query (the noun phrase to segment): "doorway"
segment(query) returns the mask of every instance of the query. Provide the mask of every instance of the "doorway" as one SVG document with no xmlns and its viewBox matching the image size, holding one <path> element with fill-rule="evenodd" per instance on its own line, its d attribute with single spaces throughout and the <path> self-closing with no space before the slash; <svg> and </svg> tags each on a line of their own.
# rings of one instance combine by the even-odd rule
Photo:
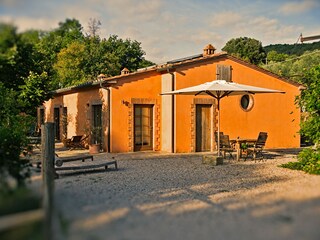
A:
<svg viewBox="0 0 320 240">
<path fill-rule="evenodd" d="M 153 105 L 144 105 L 136 104 L 138 105 L 134 105 L 134 151 L 154 150 L 153 149 Z"/>
<path fill-rule="evenodd" d="M 212 105 L 204 104 L 199 104 L 197 105 L 196 106 L 196 151 L 199 152 L 206 152 L 211 150 L 211 109 Z"/>
<path fill-rule="evenodd" d="M 96 105 L 92 105 L 92 130 L 91 128 L 92 134 L 91 143 L 103 145 L 102 144 L 102 105 L 100 104 Z"/>
<path fill-rule="evenodd" d="M 56 108 L 54 108 L 54 116 L 55 132 L 55 139 L 59 141 L 60 139 L 60 108 L 58 107 Z"/>
<path fill-rule="evenodd" d="M 68 133 L 67 134 L 68 130 L 67 132 L 68 128 L 68 118 L 67 120 L 68 116 L 67 118 L 68 114 L 67 107 L 63 107 L 62 118 L 62 131 L 63 139 L 67 139 Z"/>
</svg>

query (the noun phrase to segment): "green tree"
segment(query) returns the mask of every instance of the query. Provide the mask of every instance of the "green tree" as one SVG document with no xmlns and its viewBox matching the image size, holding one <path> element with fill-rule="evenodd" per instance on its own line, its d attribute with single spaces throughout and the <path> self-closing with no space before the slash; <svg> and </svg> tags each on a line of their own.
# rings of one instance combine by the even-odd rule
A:
<svg viewBox="0 0 320 240">
<path fill-rule="evenodd" d="M 63 48 L 57 55 L 57 61 L 54 65 L 54 69 L 57 74 L 57 79 L 59 79 L 60 86 L 69 86 L 93 80 L 101 73 L 103 73 L 109 76 L 119 75 L 124 66 L 133 72 L 139 68 L 149 66 L 153 64 L 149 61 L 145 60 L 144 56 L 145 54 L 141 47 L 141 43 L 128 39 L 124 40 L 115 35 L 110 36 L 108 39 L 102 39 L 98 36 L 93 36 L 89 35 L 82 41 L 76 41 Z"/>
<path fill-rule="evenodd" d="M 268 63 L 273 62 L 280 62 L 285 61 L 288 57 L 288 55 L 287 54 L 279 53 L 274 50 L 273 50 L 267 53 L 267 59 Z"/>
<path fill-rule="evenodd" d="M 0 82 L 4 83 L 6 87 L 21 91 L 28 85 L 26 81 L 29 77 L 30 71 L 42 77 L 45 72 L 50 82 L 50 86 L 54 89 L 94 80 L 101 73 L 111 76 L 118 75 L 125 66 L 131 71 L 154 64 L 144 58 L 145 53 L 141 47 L 141 43 L 128 39 L 124 40 L 115 35 L 111 35 L 108 39 L 102 39 L 97 35 L 101 22 L 92 20 L 90 29 L 90 33 L 84 36 L 82 27 L 78 20 L 74 19 L 67 19 L 63 22 L 59 22 L 59 27 L 52 31 L 42 32 L 33 30 L 17 34 L 15 26 L 10 25 L 0 24 Z M 24 100 L 27 99 L 25 94 L 21 94 Z"/>
<path fill-rule="evenodd" d="M 52 83 L 53 88 L 59 88 L 60 86 L 59 74 L 57 74 L 56 70 L 53 66 L 57 63 L 58 59 L 58 55 L 61 50 L 68 47 L 68 45 L 74 42 L 79 42 L 84 41 L 84 36 L 82 32 L 82 27 L 78 20 L 74 19 L 66 19 L 65 22 L 60 22 L 59 27 L 53 30 L 54 31 L 43 32 L 40 34 L 41 40 L 36 46 L 39 54 L 43 55 L 41 65 L 43 71 L 47 73 L 49 78 Z"/>
<path fill-rule="evenodd" d="M 299 56 L 303 54 L 307 51 L 311 51 L 318 50 L 320 49 L 320 41 L 316 42 L 310 43 L 304 43 L 296 44 L 298 43 L 292 44 L 276 44 L 272 45 L 264 46 L 265 51 L 268 53 L 273 50 L 281 54 L 281 53 L 289 55 L 294 55 Z"/>
<path fill-rule="evenodd" d="M 262 66 L 264 68 L 281 76 L 292 79 L 293 80 L 300 83 L 304 83 L 304 79 L 303 77 L 305 74 L 307 72 L 312 68 L 320 64 L 320 50 L 315 50 L 317 51 L 310 52 L 306 52 L 302 55 L 298 57 L 293 55 L 293 56 L 288 57 L 285 61 L 281 62 L 272 62 Z"/>
<path fill-rule="evenodd" d="M 20 110 L 23 112 L 33 116 L 37 115 L 36 114 L 36 108 L 41 105 L 42 105 L 44 101 L 49 100 L 52 95 L 50 91 L 50 83 L 47 74 L 44 72 L 40 75 L 36 73 L 32 72 L 31 71 L 29 75 L 25 80 L 25 84 L 21 86 L 20 87 L 21 91 L 20 92 L 19 98 L 21 102 L 21 106 Z"/>
<path fill-rule="evenodd" d="M 295 59 L 289 72 L 289 77 L 301 83 L 307 84 L 302 76 L 311 69 L 319 65 L 320 63 L 320 51 L 318 50 L 311 52 L 307 51 L 301 56 Z"/>
<path fill-rule="evenodd" d="M 301 133 L 310 139 L 314 143 L 317 145 L 320 143 L 320 97 L 319 99 L 320 93 L 320 64 L 308 71 L 304 79 L 304 82 L 307 87 L 306 89 L 302 91 L 301 95 L 298 99 L 299 106 L 307 113 L 304 121 L 302 121 L 301 128 Z"/>
<path fill-rule="evenodd" d="M 305 136 L 312 141 L 315 145 L 314 147 L 305 149 L 298 154 L 298 162 L 291 162 L 281 165 L 283 167 L 298 170 L 302 170 L 308 173 L 320 175 L 320 112 L 320 71 L 320 64 L 317 66 L 311 69 L 305 74 L 304 81 L 307 87 L 306 89 L 302 91 L 301 95 L 297 98 L 297 102 L 301 108 L 305 111 L 305 118 L 302 120 L 300 133 Z"/>
<path fill-rule="evenodd" d="M 6 88 L 3 83 L 0 82 L 0 156 L 0 195 L 8 192 L 12 190 L 9 183 L 9 179 L 11 178 L 15 180 L 18 186 L 23 186 L 26 178 L 30 176 L 30 171 L 28 167 L 28 162 L 20 159 L 20 154 L 24 146 L 26 146 L 26 138 L 25 138 L 30 126 L 30 120 L 28 116 L 20 113 L 17 102 L 17 94 L 14 90 Z"/>
<path fill-rule="evenodd" d="M 16 31 L 16 27 L 12 26 L 12 25 L 0 23 L 0 82 L 2 82 L 6 88 L 16 88 L 22 81 L 16 73 L 16 67 L 15 69 L 16 62 L 16 58 L 18 54 L 17 47 L 18 36 Z"/>
<path fill-rule="evenodd" d="M 266 54 L 261 42 L 255 39 L 246 37 L 240 37 L 238 38 L 229 40 L 226 44 L 222 49 L 222 50 L 227 52 L 230 54 L 243 59 L 244 60 L 254 64 L 259 64 L 265 61 L 266 55 Z"/>
<path fill-rule="evenodd" d="M 61 87 L 73 85 L 86 81 L 86 75 L 84 71 L 84 60 L 86 57 L 85 48 L 85 44 L 80 42 L 73 42 L 63 49 L 57 54 L 57 62 L 52 66 L 56 71 L 59 78 L 59 84 Z"/>
<path fill-rule="evenodd" d="M 0 24 L 0 80 L 6 87 L 19 91 L 20 86 L 24 84 L 24 78 L 28 77 L 30 71 L 36 72 L 40 74 L 42 73 L 42 60 L 45 58 L 37 51 L 36 46 L 40 40 L 38 31 L 29 31 L 19 34 L 16 31 L 16 27 L 9 24 Z"/>
</svg>

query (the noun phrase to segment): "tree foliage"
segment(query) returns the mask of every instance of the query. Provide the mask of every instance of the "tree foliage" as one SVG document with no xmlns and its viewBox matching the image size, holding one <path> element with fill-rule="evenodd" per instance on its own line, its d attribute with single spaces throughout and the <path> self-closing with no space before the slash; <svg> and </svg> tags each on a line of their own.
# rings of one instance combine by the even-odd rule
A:
<svg viewBox="0 0 320 240">
<path fill-rule="evenodd" d="M 101 26 L 101 21 L 94 19 L 90 19 L 88 28 L 88 32 L 84 35 L 82 26 L 77 19 L 68 19 L 64 22 L 59 23 L 59 27 L 49 32 L 41 33 L 41 41 L 37 44 L 37 48 L 43 56 L 43 71 L 47 72 L 53 87 L 58 88 L 82 83 L 94 80 L 101 73 L 110 76 L 119 75 L 122 69 L 125 67 L 134 72 L 138 68 L 149 66 L 153 63 L 144 59 L 145 52 L 141 49 L 141 43 L 130 39 L 123 40 L 116 35 L 112 35 L 107 39 L 101 39 L 98 33 Z"/>
<path fill-rule="evenodd" d="M 9 183 L 11 178 L 15 180 L 18 186 L 24 185 L 25 178 L 29 177 L 30 172 L 28 166 L 28 162 L 20 159 L 20 155 L 21 151 L 26 144 L 26 138 L 25 138 L 30 126 L 30 118 L 26 115 L 20 113 L 17 101 L 17 94 L 14 90 L 6 88 L 3 83 L 0 82 L 0 156 L 0 194 L 6 193 L 14 188 Z"/>
<path fill-rule="evenodd" d="M 286 60 L 289 56 L 289 55 L 281 53 L 276 52 L 276 51 L 273 50 L 267 53 L 267 61 L 268 63 L 277 62 L 281 62 Z"/>
<path fill-rule="evenodd" d="M 299 106 L 307 112 L 306 119 L 302 122 L 301 129 L 301 133 L 309 138 L 313 143 L 318 144 L 320 143 L 320 85 L 320 64 L 308 71 L 304 79 L 304 82 L 307 87 L 306 89 L 302 91 L 301 95 L 298 99 Z"/>
<path fill-rule="evenodd" d="M 111 76 L 118 75 L 124 67 L 134 71 L 139 68 L 148 66 L 154 64 L 144 58 L 145 53 L 141 47 L 141 43 L 133 40 L 127 39 L 124 40 L 115 35 L 111 35 L 108 39 L 101 39 L 98 35 L 101 23 L 97 20 L 91 19 L 89 23 L 89 33 L 84 35 L 82 26 L 77 19 L 67 19 L 63 22 L 60 22 L 57 28 L 46 32 L 33 30 L 18 34 L 15 26 L 8 24 L 0 24 L 0 80 L 7 88 L 25 92 L 19 95 L 23 101 L 34 99 L 39 99 L 31 102 L 35 104 L 42 103 L 39 98 L 39 92 L 34 90 L 35 96 L 30 95 L 34 92 L 26 90 L 31 88 L 32 83 L 44 90 L 50 91 L 50 90 L 91 81 L 95 79 L 101 73 Z M 22 107 L 24 112 L 31 104 L 24 103 Z M 47 100 L 47 95 L 43 94 L 43 100 Z M 35 75 L 39 79 L 36 84 Z"/>
<path fill-rule="evenodd" d="M 265 51 L 268 53 L 272 51 L 275 51 L 280 54 L 294 55 L 299 56 L 303 54 L 307 51 L 311 51 L 318 50 L 320 49 L 320 41 L 311 43 L 293 44 L 276 44 L 265 46 L 264 47 Z"/>
<path fill-rule="evenodd" d="M 20 92 L 19 99 L 20 99 L 22 103 L 21 105 L 21 109 L 23 112 L 34 116 L 35 114 L 35 110 L 36 110 L 35 106 L 39 106 L 43 104 L 44 101 L 49 100 L 52 95 L 50 89 L 50 83 L 48 79 L 47 73 L 45 72 L 39 75 L 39 74 L 32 72 L 30 72 L 28 77 L 26 78 L 25 79 L 24 85 L 20 86 L 21 91 Z"/>
<path fill-rule="evenodd" d="M 320 50 L 316 50 L 312 52 L 306 52 L 302 55 L 298 57 L 299 56 L 289 56 L 283 61 L 269 61 L 268 59 L 268 64 L 266 65 L 262 65 L 262 67 L 281 76 L 292 79 L 293 80 L 300 83 L 304 83 L 304 79 L 303 77 L 306 72 L 310 69 L 320 64 Z M 268 53 L 268 57 L 269 59 L 269 55 L 271 52 Z M 275 53 L 276 56 L 279 53 Z"/>
<path fill-rule="evenodd" d="M 45 56 L 38 52 L 36 45 L 40 42 L 39 33 L 38 31 L 29 31 L 19 34 L 17 32 L 14 26 L 7 24 L 0 24 L 0 82 L 4 88 L 11 89 L 16 93 L 15 102 L 15 109 L 17 109 L 21 112 L 30 113 L 35 113 L 35 109 L 46 100 L 48 100 L 48 93 L 51 89 L 50 88 L 49 80 L 47 79 L 46 74 L 43 70 L 41 65 Z M 36 81 L 35 75 L 41 78 Z"/>
<path fill-rule="evenodd" d="M 308 173 L 320 175 L 320 145 L 319 147 L 320 139 L 320 83 L 320 64 L 317 66 L 312 68 L 305 74 L 304 81 L 306 88 L 297 99 L 297 102 L 301 108 L 305 111 L 305 119 L 302 120 L 300 133 L 305 136 L 312 141 L 316 145 L 312 148 L 307 148 L 299 153 L 297 162 L 290 162 L 286 164 L 280 165 L 283 167 L 292 169 L 297 170 L 302 170 Z"/>
<path fill-rule="evenodd" d="M 119 75 L 122 69 L 125 67 L 132 71 L 147 65 L 152 65 L 152 63 L 145 60 L 144 57 L 145 53 L 141 48 L 141 43 L 129 39 L 123 40 L 116 35 L 112 35 L 107 39 L 101 39 L 97 36 L 86 36 L 83 41 L 74 41 L 60 51 L 57 55 L 57 60 L 54 66 L 60 86 L 68 86 L 94 80 L 101 72 L 108 76 Z"/>
<path fill-rule="evenodd" d="M 265 59 L 266 58 L 266 54 L 261 42 L 255 39 L 246 37 L 240 37 L 238 38 L 229 40 L 226 44 L 222 49 L 222 50 L 227 52 L 230 54 L 240 58 L 245 59 L 244 60 L 254 64 L 258 64 L 262 63 Z"/>
<path fill-rule="evenodd" d="M 0 24 L 0 81 L 8 88 L 16 88 L 20 83 L 21 79 L 19 78 L 16 66 L 17 58 L 18 54 L 17 47 L 18 36 L 16 32 L 16 27 L 6 24 Z"/>
</svg>

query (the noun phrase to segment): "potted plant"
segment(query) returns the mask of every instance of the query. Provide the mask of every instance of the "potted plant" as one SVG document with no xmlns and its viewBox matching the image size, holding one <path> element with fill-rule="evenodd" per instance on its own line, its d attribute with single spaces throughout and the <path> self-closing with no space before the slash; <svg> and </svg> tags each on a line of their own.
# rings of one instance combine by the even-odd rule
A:
<svg viewBox="0 0 320 240">
<path fill-rule="evenodd" d="M 102 128 L 100 127 L 93 127 L 91 130 L 91 135 L 90 139 L 89 152 L 91 154 L 96 154 L 100 152 L 102 140 Z"/>
<path fill-rule="evenodd" d="M 70 141 L 70 139 L 68 139 L 66 133 L 63 133 L 62 136 L 62 142 L 64 147 L 68 147 L 68 145 Z"/>
</svg>

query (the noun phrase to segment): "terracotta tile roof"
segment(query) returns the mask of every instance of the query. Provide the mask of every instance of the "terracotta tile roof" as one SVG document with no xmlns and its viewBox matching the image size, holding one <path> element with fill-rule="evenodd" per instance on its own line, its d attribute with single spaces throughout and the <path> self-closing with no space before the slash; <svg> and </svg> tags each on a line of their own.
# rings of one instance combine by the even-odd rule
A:
<svg viewBox="0 0 320 240">
<path fill-rule="evenodd" d="M 303 87 L 303 85 L 286 78 L 282 77 L 267 70 L 256 65 L 252 64 L 240 59 L 230 55 L 225 52 L 218 53 L 207 55 L 200 54 L 178 59 L 172 60 L 165 63 L 151 66 L 144 68 L 138 69 L 137 71 L 115 76 L 110 77 L 106 77 L 103 81 L 94 81 L 88 82 L 75 86 L 68 87 L 59 89 L 53 93 L 59 95 L 72 92 L 76 92 L 82 89 L 89 88 L 98 88 L 102 86 L 100 85 L 106 86 L 114 84 L 115 81 L 120 81 L 121 79 L 130 78 L 130 77 L 155 71 L 160 73 L 169 70 L 173 70 L 178 67 L 186 66 L 190 64 L 200 63 L 203 62 L 215 59 L 224 58 L 229 59 L 235 62 L 237 62 L 248 67 L 264 73 L 293 85 L 299 87 Z"/>
</svg>

